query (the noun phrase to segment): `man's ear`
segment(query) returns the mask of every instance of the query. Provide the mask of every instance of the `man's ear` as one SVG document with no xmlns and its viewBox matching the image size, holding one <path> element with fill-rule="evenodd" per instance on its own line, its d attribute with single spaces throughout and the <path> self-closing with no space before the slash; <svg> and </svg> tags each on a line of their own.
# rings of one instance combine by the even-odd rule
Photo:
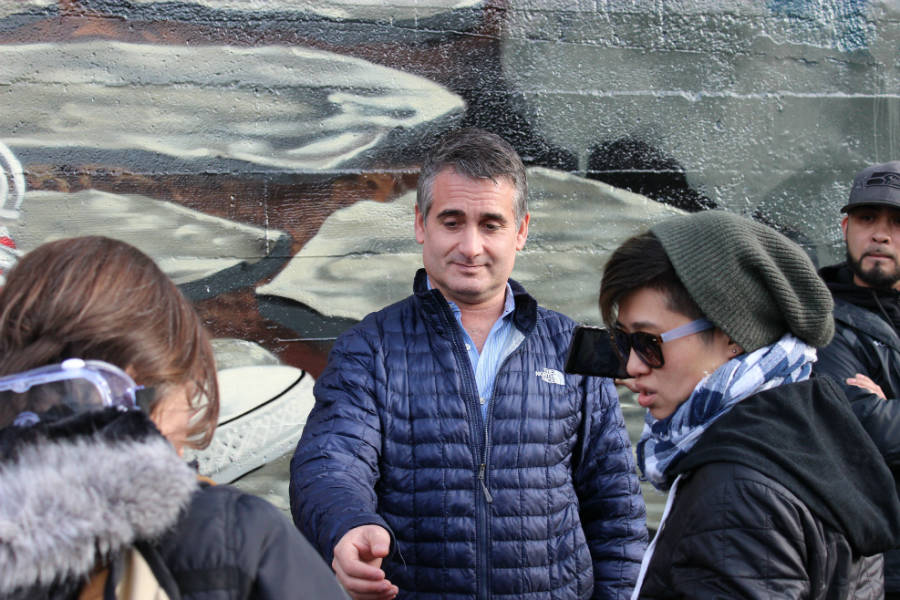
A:
<svg viewBox="0 0 900 600">
<path fill-rule="evenodd" d="M 847 239 L 847 230 L 849 218 L 849 214 L 845 214 L 842 218 L 840 223 L 843 235 L 845 243 Z"/>
<path fill-rule="evenodd" d="M 517 232 L 516 241 L 516 250 L 522 250 L 524 247 L 527 239 L 528 231 L 528 227 L 530 220 L 530 213 L 526 213 L 519 228 Z"/>
<path fill-rule="evenodd" d="M 425 228 L 424 217 L 419 209 L 418 204 L 416 204 L 415 209 L 415 235 L 417 243 L 423 244 L 425 240 Z"/>
</svg>

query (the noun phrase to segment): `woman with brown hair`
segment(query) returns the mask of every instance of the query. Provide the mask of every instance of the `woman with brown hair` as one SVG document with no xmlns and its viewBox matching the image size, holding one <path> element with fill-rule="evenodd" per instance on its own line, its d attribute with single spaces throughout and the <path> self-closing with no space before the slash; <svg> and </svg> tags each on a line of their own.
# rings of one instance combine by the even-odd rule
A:
<svg viewBox="0 0 900 600">
<path fill-rule="evenodd" d="M 111 391 L 138 400 L 144 411 L 64 405 L 23 410 L 8 395 L 0 397 L 0 551 L 0 596 L 7 598 L 73 598 L 97 570 L 108 567 L 115 584 L 117 560 L 127 547 L 138 547 L 170 598 L 345 598 L 329 569 L 289 521 L 267 502 L 227 486 L 201 485 L 192 469 L 179 457 L 185 447 L 204 448 L 212 437 L 218 416 L 219 399 L 214 358 L 209 339 L 193 307 L 151 259 L 125 242 L 102 237 L 85 237 L 48 242 L 27 254 L 10 273 L 0 295 L 0 377 L 73 360 L 112 380 L 108 373 L 122 369 L 119 379 L 136 384 Z"/>
</svg>

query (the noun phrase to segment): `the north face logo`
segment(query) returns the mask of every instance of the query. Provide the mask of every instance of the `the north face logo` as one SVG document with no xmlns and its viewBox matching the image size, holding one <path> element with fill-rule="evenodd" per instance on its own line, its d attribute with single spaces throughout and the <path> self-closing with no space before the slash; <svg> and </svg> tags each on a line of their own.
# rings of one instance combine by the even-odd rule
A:
<svg viewBox="0 0 900 600">
<path fill-rule="evenodd" d="M 536 376 L 540 377 L 545 382 L 558 385 L 565 385 L 565 381 L 563 373 L 554 369 L 544 368 L 544 369 L 536 372 Z"/>
<path fill-rule="evenodd" d="M 898 189 L 900 189 L 900 174 L 893 172 L 874 172 L 866 181 L 864 185 L 867 188 L 877 186 L 886 186 Z"/>
</svg>

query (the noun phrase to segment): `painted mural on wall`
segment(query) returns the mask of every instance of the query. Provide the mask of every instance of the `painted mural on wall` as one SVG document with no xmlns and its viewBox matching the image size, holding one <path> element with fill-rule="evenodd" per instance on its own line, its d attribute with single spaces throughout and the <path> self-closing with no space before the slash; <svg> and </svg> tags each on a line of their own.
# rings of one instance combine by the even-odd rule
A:
<svg viewBox="0 0 900 600">
<path fill-rule="evenodd" d="M 312 403 L 311 388 L 335 336 L 368 312 L 407 295 L 420 257 L 411 226 L 416 175 L 424 150 L 444 131 L 463 124 L 484 127 L 510 139 L 530 168 L 532 228 L 514 274 L 546 305 L 595 324 L 599 272 L 607 254 L 624 238 L 675 212 L 720 208 L 752 216 L 786 231 L 823 265 L 841 258 L 838 215 L 853 173 L 866 164 L 900 158 L 900 0 L 684 1 L 382 0 L 0 0 L 0 271 L 39 243 L 63 236 L 100 233 L 128 240 L 153 256 L 194 302 L 214 334 L 224 395 L 220 429 L 211 448 L 198 456 L 203 469 L 221 481 L 236 481 L 285 508 L 287 459 Z M 638 431 L 642 411 L 625 404 L 631 430 Z"/>
</svg>

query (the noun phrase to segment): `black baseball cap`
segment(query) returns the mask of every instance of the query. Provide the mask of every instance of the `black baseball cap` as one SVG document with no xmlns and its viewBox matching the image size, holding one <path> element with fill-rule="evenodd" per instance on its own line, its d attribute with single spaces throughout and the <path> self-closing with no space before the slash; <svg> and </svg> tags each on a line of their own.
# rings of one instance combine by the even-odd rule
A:
<svg viewBox="0 0 900 600">
<path fill-rule="evenodd" d="M 855 176 L 847 204 L 840 211 L 845 213 L 859 206 L 879 205 L 893 207 L 900 209 L 900 161 L 892 161 L 885 163 L 871 166 L 861 171 Z"/>
</svg>

